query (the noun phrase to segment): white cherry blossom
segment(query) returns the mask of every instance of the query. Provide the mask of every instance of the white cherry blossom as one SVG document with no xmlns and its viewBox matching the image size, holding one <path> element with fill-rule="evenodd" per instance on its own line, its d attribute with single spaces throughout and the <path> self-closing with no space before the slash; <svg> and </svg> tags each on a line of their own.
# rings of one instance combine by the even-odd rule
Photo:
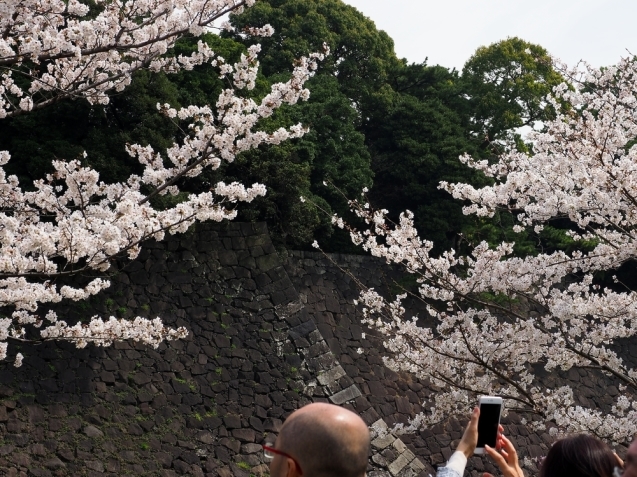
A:
<svg viewBox="0 0 637 477">
<path fill-rule="evenodd" d="M 502 243 L 492 248 L 485 242 L 476 244 L 466 256 L 451 250 L 434 257 L 432 243 L 417 236 L 412 213 L 406 210 L 395 225 L 388 220 L 386 210 L 370 210 L 365 202 L 351 201 L 352 208 L 369 226 L 363 232 L 349 228 L 352 241 L 388 263 L 401 264 L 418 279 L 417 297 L 427 305 L 426 327 L 407 315 L 402 303 L 406 294 L 390 302 L 371 289 L 365 289 L 360 298 L 366 324 L 382 333 L 388 353 L 385 362 L 391 368 L 414 373 L 441 389 L 404 431 L 435 423 L 454 415 L 463 416 L 479 394 L 503 395 L 508 408 L 522 413 L 533 427 L 542 428 L 550 421 L 557 432 L 591 432 L 612 442 L 628 443 L 637 431 L 637 371 L 616 354 L 615 341 L 637 335 L 637 294 L 629 289 L 605 288 L 595 284 L 595 273 L 612 270 L 637 258 L 637 62 L 627 58 L 614 67 L 599 70 L 585 65 L 578 70 L 561 70 L 571 84 L 558 86 L 550 99 L 559 111 L 556 119 L 547 123 L 545 132 L 530 132 L 533 153 L 507 152 L 492 162 L 462 156 L 461 161 L 495 179 L 492 186 L 477 188 L 467 184 L 440 183 L 440 187 L 466 203 L 465 213 L 490 217 L 499 209 L 513 212 L 517 216 L 516 232 L 526 229 L 538 234 L 551 219 L 568 218 L 573 224 L 571 236 L 595 244 L 591 251 L 541 253 L 523 258 L 513 256 L 513 243 Z M 539 367 L 551 372 L 575 367 L 605 374 L 624 389 L 612 409 L 604 410 L 580 406 L 571 387 L 547 388 L 535 373 Z"/>
<path fill-rule="evenodd" d="M 306 130 L 301 124 L 267 133 L 258 129 L 259 121 L 272 115 L 277 108 L 310 97 L 304 85 L 328 50 L 296 60 L 288 81 L 272 85 L 271 92 L 260 101 L 242 98 L 238 90 L 255 88 L 260 46 L 251 46 L 235 65 L 229 64 L 201 41 L 192 57 L 172 56 L 166 53 L 183 34 L 202 35 L 222 16 L 252 6 L 255 0 L 95 0 L 96 15 L 88 19 L 89 8 L 76 0 L 5 0 L 0 5 L 0 118 L 28 113 L 68 97 L 83 98 L 92 103 L 107 104 L 109 90 L 120 91 L 130 83 L 132 73 L 141 67 L 170 73 L 208 62 L 230 80 L 231 87 L 221 92 L 216 105 L 188 106 L 177 110 L 166 104 L 158 106 L 158 113 L 189 123 L 186 137 L 162 152 L 134 144 L 126 146 L 129 154 L 137 158 L 145 169 L 140 176 L 132 175 L 126 182 L 109 184 L 101 181 L 99 173 L 73 158 L 53 161 L 54 172 L 37 181 L 25 192 L 15 176 L 6 174 L 4 167 L 11 159 L 10 151 L 0 151 L 0 307 L 11 310 L 11 317 L 0 317 L 0 359 L 7 358 L 7 340 L 24 340 L 29 326 L 44 340 L 63 339 L 82 347 L 90 343 L 106 346 L 117 340 L 131 339 L 155 346 L 162 340 L 185 337 L 185 328 L 167 329 L 159 318 L 127 320 L 94 316 L 87 322 L 70 324 L 53 312 L 41 309 L 64 299 L 84 300 L 110 286 L 107 274 L 78 287 L 62 283 L 64 278 L 84 271 L 107 272 L 115 257 L 135 258 L 145 240 L 186 231 L 194 222 L 231 220 L 237 215 L 236 202 L 249 202 L 266 193 L 264 184 L 217 183 L 209 191 L 190 195 L 175 206 L 160 210 L 153 207 L 151 198 L 159 194 L 179 194 L 179 179 L 199 175 L 205 168 L 216 169 L 244 151 L 302 136 Z M 268 25 L 243 32 L 254 35 L 270 35 L 273 29 Z M 19 367 L 23 357 L 18 353 L 14 364 Z M 15 75 L 21 75 L 28 81 L 15 82 Z"/>
<path fill-rule="evenodd" d="M 166 55 L 177 39 L 186 34 L 199 36 L 214 27 L 222 27 L 215 23 L 232 11 L 237 12 L 254 4 L 254 0 L 95 0 L 96 17 L 88 17 L 89 7 L 76 0 L 4 0 L 0 6 L 0 75 L 0 118 L 39 109 L 66 97 L 82 97 L 96 104 L 108 104 L 110 90 L 122 91 L 131 82 L 131 73 L 146 66 L 154 71 L 174 72 L 214 60 L 215 54 L 205 43 L 199 42 L 197 51 L 188 57 Z M 273 31 L 269 24 L 262 27 L 246 29 L 245 33 L 256 36 L 270 36 Z M 241 85 L 250 82 L 251 76 L 242 63 L 235 67 L 248 75 L 238 74 L 234 81 Z M 14 75 L 21 75 L 28 80 L 28 87 L 18 86 L 14 80 Z M 253 47 L 245 61 L 253 61 L 258 47 Z"/>
</svg>

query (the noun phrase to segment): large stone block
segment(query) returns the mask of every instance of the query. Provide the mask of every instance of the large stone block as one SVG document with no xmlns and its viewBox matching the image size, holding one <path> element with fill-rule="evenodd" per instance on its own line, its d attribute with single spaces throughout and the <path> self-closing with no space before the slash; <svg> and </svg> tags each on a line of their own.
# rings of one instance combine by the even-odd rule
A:
<svg viewBox="0 0 637 477">
<path fill-rule="evenodd" d="M 335 404 L 343 404 L 357 398 L 357 397 L 361 396 L 361 393 L 357 386 L 353 385 L 329 397 L 330 400 Z"/>
<path fill-rule="evenodd" d="M 263 272 L 267 272 L 274 269 L 280 265 L 280 261 L 278 255 L 275 253 L 270 253 L 272 254 L 265 255 L 255 258 L 257 268 Z"/>
<path fill-rule="evenodd" d="M 322 373 L 319 373 L 317 377 L 318 382 L 323 385 L 327 385 L 336 381 L 340 378 L 346 375 L 345 370 L 339 365 L 330 370 Z"/>
</svg>

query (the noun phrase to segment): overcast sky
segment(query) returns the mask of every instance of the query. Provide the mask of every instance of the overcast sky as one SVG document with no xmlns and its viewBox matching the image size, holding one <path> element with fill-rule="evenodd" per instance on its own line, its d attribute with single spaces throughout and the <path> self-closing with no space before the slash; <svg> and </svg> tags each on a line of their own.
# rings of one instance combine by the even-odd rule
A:
<svg viewBox="0 0 637 477">
<path fill-rule="evenodd" d="M 428 64 L 460 68 L 479 46 L 486 45 L 514 36 L 541 45 L 552 55 L 572 66 L 582 58 L 596 67 L 614 64 L 629 51 L 637 55 L 637 0 L 535 0 L 531 1 L 509 0 L 450 0 L 440 1 L 406 0 L 344 0 L 375 22 L 377 28 L 386 31 L 394 41 L 397 55 L 411 62 L 422 62 L 428 57 Z"/>
</svg>

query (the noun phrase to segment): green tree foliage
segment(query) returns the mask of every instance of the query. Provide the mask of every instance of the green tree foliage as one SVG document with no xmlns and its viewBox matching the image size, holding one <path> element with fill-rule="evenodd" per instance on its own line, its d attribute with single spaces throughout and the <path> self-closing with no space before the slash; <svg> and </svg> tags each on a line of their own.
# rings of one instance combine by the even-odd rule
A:
<svg viewBox="0 0 637 477">
<path fill-rule="evenodd" d="M 478 49 L 466 63 L 462 73 L 462 90 L 467 96 L 470 107 L 471 131 L 481 148 L 480 157 L 490 157 L 492 152 L 501 153 L 503 145 L 514 146 L 521 151 L 529 151 L 530 145 L 523 143 L 518 130 L 524 127 L 542 129 L 543 122 L 553 118 L 555 112 L 545 99 L 552 91 L 554 87 L 564 82 L 565 78 L 553 68 L 553 62 L 548 52 L 540 46 L 514 37 Z M 492 221 L 481 221 L 481 227 L 466 229 L 466 235 L 484 238 L 493 243 L 505 240 L 516 242 L 516 252 L 521 255 L 558 250 L 588 249 L 591 245 L 574 241 L 566 233 L 574 225 L 567 220 L 555 220 L 545 226 L 544 230 L 535 237 L 512 234 L 513 216 L 500 212 Z"/>
<path fill-rule="evenodd" d="M 276 31 L 272 37 L 259 40 L 263 48 L 260 58 L 265 78 L 279 79 L 289 71 L 289 64 L 297 57 L 322 49 L 325 42 L 330 48 L 330 56 L 320 64 L 318 73 L 307 85 L 311 92 L 309 102 L 294 108 L 294 119 L 310 128 L 308 135 L 293 143 L 295 148 L 273 148 L 271 153 L 265 152 L 259 155 L 258 162 L 268 162 L 274 156 L 279 164 L 297 162 L 305 163 L 310 177 L 305 192 L 300 185 L 293 196 L 293 189 L 277 204 L 270 204 L 266 210 L 279 213 L 290 208 L 289 201 L 297 201 L 300 194 L 320 201 L 325 210 L 342 214 L 347 210 L 347 203 L 333 189 L 324 185 L 324 181 L 330 181 L 349 197 L 357 196 L 363 187 L 371 187 L 373 175 L 361 125 L 368 116 L 377 92 L 385 87 L 389 71 L 400 64 L 393 51 L 393 42 L 385 33 L 376 29 L 374 23 L 353 8 L 338 0 L 262 0 L 242 15 L 230 17 L 233 25 L 239 29 L 247 25 L 272 25 Z M 285 244 L 305 247 L 312 241 L 308 238 L 318 238 L 328 250 L 341 250 L 352 247 L 347 237 L 336 234 L 327 217 L 323 216 L 316 220 L 305 212 L 305 206 L 298 206 L 294 210 L 303 211 L 304 217 L 289 216 L 289 220 L 274 221 L 281 230 L 290 229 L 286 223 L 306 223 L 310 218 L 314 226 L 314 235 L 308 227 L 294 233 L 285 233 Z M 258 217 L 271 219 L 272 213 L 259 213 Z M 267 196 L 259 201 L 264 204 L 272 199 Z M 245 40 L 237 36 L 237 40 L 253 43 L 253 39 Z M 261 180 L 270 185 L 266 175 Z"/>
<path fill-rule="evenodd" d="M 164 74 L 154 74 L 140 69 L 135 75 L 133 83 L 122 94 L 114 94 L 107 106 L 90 106 L 85 100 L 67 100 L 47 108 L 25 115 L 3 120 L 2 133 L 0 137 L 0 150 L 11 150 L 12 158 L 7 167 L 8 172 L 18 175 L 20 182 L 26 186 L 50 171 L 52 159 L 78 159 L 85 150 L 88 155 L 83 161 L 100 171 L 102 179 L 108 182 L 124 180 L 130 173 L 139 169 L 139 163 L 125 152 L 124 145 L 128 143 L 150 144 L 160 150 L 171 144 L 177 130 L 173 123 L 157 113 L 156 103 L 177 103 L 177 90 Z"/>
<path fill-rule="evenodd" d="M 393 216 L 402 210 L 409 209 L 415 213 L 418 229 L 421 236 L 434 241 L 442 250 L 454 242 L 471 219 L 462 214 L 462 204 L 452 198 L 445 192 L 438 189 L 439 181 L 476 181 L 479 176 L 459 162 L 459 156 L 465 152 L 474 153 L 478 150 L 471 141 L 466 100 L 462 97 L 457 73 L 440 66 L 430 67 L 424 64 L 412 64 L 399 67 L 382 93 L 377 95 L 364 130 L 372 157 L 372 164 L 375 176 L 371 197 L 373 204 L 388 209 Z"/>
<path fill-rule="evenodd" d="M 516 131 L 523 126 L 533 126 L 553 115 L 544 98 L 564 79 L 552 68 L 549 55 L 542 47 L 514 38 L 477 50 L 467 63 L 461 76 L 441 66 L 413 65 L 402 64 L 391 72 L 387 84 L 376 96 L 363 129 L 372 158 L 372 166 L 376 177 L 371 196 L 374 203 L 388 209 L 393 217 L 402 210 L 409 209 L 415 213 L 416 225 L 422 237 L 433 240 L 439 251 L 469 242 L 474 243 L 484 240 L 494 243 L 513 238 L 512 226 L 515 221 L 510 214 L 502 213 L 490 221 L 463 215 L 462 204 L 437 188 L 440 181 L 472 183 L 477 186 L 488 184 L 488 180 L 479 173 L 464 166 L 459 160 L 460 154 L 467 153 L 477 158 L 489 158 L 504 142 L 526 148 Z M 522 254 L 531 252 L 543 243 L 541 238 L 521 239 L 516 235 L 517 251 Z M 547 233 L 552 240 L 556 237 Z"/>
<path fill-rule="evenodd" d="M 243 14 L 231 17 L 232 23 L 240 29 L 248 25 L 259 26 L 270 24 L 276 30 L 272 37 L 257 40 L 263 47 L 261 58 L 264 75 L 268 77 L 288 70 L 291 63 L 296 58 L 309 52 L 321 50 L 324 43 L 330 47 L 331 55 L 319 66 L 319 74 L 336 75 L 342 92 L 362 110 L 367 98 L 384 85 L 390 70 L 398 65 L 399 61 L 395 55 L 393 41 L 384 31 L 377 30 L 374 23 L 354 8 L 338 0 L 261 0 Z"/>
<path fill-rule="evenodd" d="M 182 70 L 167 77 L 171 83 L 175 85 L 178 100 L 181 105 L 195 105 L 200 106 L 209 105 L 214 106 L 222 90 L 231 86 L 227 81 L 222 80 L 211 66 L 207 63 L 188 70 Z M 197 40 L 203 40 L 219 56 L 223 58 L 226 62 L 231 64 L 239 60 L 242 53 L 246 51 L 245 46 L 241 43 L 229 38 L 223 38 L 215 34 L 206 34 L 198 38 L 182 38 L 175 46 L 175 54 L 188 56 L 197 51 Z M 267 81 L 259 77 L 256 89 L 250 92 L 244 90 L 241 94 L 249 94 L 254 97 L 266 94 Z"/>
<path fill-rule="evenodd" d="M 553 87 L 563 82 L 564 78 L 553 68 L 553 63 L 547 51 L 540 46 L 514 37 L 487 46 L 479 47 L 465 65 L 462 72 L 463 88 L 470 100 L 474 133 L 487 144 L 497 141 L 512 139 L 522 146 L 515 134 L 517 129 L 526 126 L 534 127 L 538 123 L 554 117 L 554 113 L 544 98 L 551 93 Z"/>
</svg>

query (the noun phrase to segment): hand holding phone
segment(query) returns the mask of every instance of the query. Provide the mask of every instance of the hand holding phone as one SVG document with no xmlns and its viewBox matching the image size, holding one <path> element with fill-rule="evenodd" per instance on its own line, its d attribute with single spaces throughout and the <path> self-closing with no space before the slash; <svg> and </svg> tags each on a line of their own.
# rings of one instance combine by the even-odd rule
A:
<svg viewBox="0 0 637 477">
<path fill-rule="evenodd" d="M 456 450 L 464 454 L 468 460 L 473 455 L 477 443 L 478 433 L 478 428 L 479 410 L 477 405 L 472 412 L 470 420 L 466 427 Z"/>
<path fill-rule="evenodd" d="M 502 398 L 497 396 L 481 396 L 479 400 L 480 415 L 478 422 L 478 441 L 474 453 L 477 454 L 484 454 L 486 445 L 495 449 L 497 439 L 503 402 Z"/>
</svg>

